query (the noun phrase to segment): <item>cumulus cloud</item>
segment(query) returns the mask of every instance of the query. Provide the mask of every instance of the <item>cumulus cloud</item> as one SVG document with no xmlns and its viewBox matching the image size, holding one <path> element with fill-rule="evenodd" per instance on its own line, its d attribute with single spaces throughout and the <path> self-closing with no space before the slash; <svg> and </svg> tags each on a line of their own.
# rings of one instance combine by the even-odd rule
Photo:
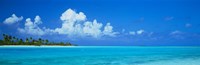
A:
<svg viewBox="0 0 200 65">
<path fill-rule="evenodd" d="M 134 31 L 130 31 L 129 34 L 132 35 L 140 35 L 144 33 L 144 30 L 142 29 L 140 30 Z"/>
<path fill-rule="evenodd" d="M 86 15 L 82 12 L 80 12 L 78 13 L 71 9 L 69 9 L 65 11 L 60 18 L 63 21 L 62 26 L 61 28 L 56 28 L 55 31 L 56 32 L 60 34 L 66 34 L 70 36 L 76 35 L 77 36 L 89 36 L 97 38 L 102 36 L 105 35 L 110 36 L 114 36 L 118 33 L 117 32 L 113 32 L 113 27 L 109 24 L 111 23 L 107 23 L 106 26 L 105 25 L 103 32 L 101 28 L 103 27 L 103 24 L 102 23 L 98 23 L 96 19 L 94 20 L 92 21 L 94 22 L 88 21 L 86 21 Z"/>
<path fill-rule="evenodd" d="M 98 23 L 97 20 L 92 21 L 94 22 L 86 21 L 86 15 L 82 12 L 77 13 L 71 9 L 69 9 L 65 11 L 60 18 L 63 22 L 62 25 L 62 27 L 60 28 L 56 28 L 55 31 L 56 32 L 60 34 L 66 34 L 70 36 L 75 36 L 73 35 L 80 36 L 91 36 L 96 38 L 101 36 L 101 29 L 103 25 L 102 23 Z"/>
<path fill-rule="evenodd" d="M 82 31 L 81 27 L 82 29 L 82 25 L 80 23 L 81 21 L 85 21 L 86 19 L 86 15 L 83 15 L 85 14 L 81 12 L 77 13 L 71 9 L 66 10 L 64 13 L 63 12 L 60 18 L 63 23 L 62 24 L 61 28 L 56 28 L 55 31 L 56 32 L 60 34 L 66 34 L 71 35 L 76 34 L 80 34 L 83 33 L 78 31 Z"/>
<path fill-rule="evenodd" d="M 117 32 L 113 32 L 113 27 L 109 24 L 111 23 L 107 23 L 105 27 L 104 26 L 104 30 L 102 30 L 103 25 L 102 23 L 98 23 L 96 19 L 94 20 L 92 21 L 94 22 L 88 21 L 86 21 L 86 15 L 82 12 L 80 12 L 78 13 L 71 9 L 69 9 L 65 11 L 60 18 L 63 21 L 62 26 L 61 28 L 56 28 L 55 31 L 56 32 L 60 34 L 66 34 L 70 36 L 75 36 L 73 35 L 80 36 L 90 36 L 96 38 L 98 38 L 104 35 L 110 36 L 114 36 L 118 33 Z"/>
<path fill-rule="evenodd" d="M 86 15 L 82 12 L 77 12 L 71 9 L 67 9 L 60 17 L 60 19 L 62 22 L 62 26 L 54 29 L 50 29 L 45 27 L 41 28 L 38 25 L 42 24 L 41 18 L 38 16 L 35 17 L 34 22 L 32 22 L 30 18 L 27 18 L 26 20 L 25 27 L 23 28 L 18 28 L 18 32 L 19 31 L 23 33 L 31 34 L 36 35 L 42 35 L 51 33 L 52 34 L 62 34 L 66 35 L 70 37 L 73 36 L 73 37 L 76 36 L 81 36 L 85 37 L 86 36 L 91 37 L 98 38 L 102 36 L 113 36 L 111 37 L 117 36 L 115 35 L 119 33 L 118 32 L 114 32 L 113 29 L 113 27 L 109 24 L 111 23 L 107 23 L 104 27 L 102 23 L 97 22 L 97 20 L 95 19 L 92 21 L 87 21 Z"/>
<path fill-rule="evenodd" d="M 34 24 L 42 24 L 42 22 L 40 16 L 37 15 L 34 20 L 35 20 Z"/>
<path fill-rule="evenodd" d="M 129 34 L 131 35 L 135 35 L 137 33 L 134 31 L 130 31 Z"/>
<path fill-rule="evenodd" d="M 5 24 L 9 24 L 8 25 L 16 23 L 22 20 L 23 19 L 22 15 L 21 17 L 18 17 L 14 14 L 12 14 L 12 16 L 8 18 L 5 19 L 3 23 Z"/>
<path fill-rule="evenodd" d="M 42 24 L 41 18 L 38 16 L 36 16 L 33 23 L 33 21 L 31 21 L 31 18 L 27 18 L 25 24 L 24 23 L 25 27 L 23 28 L 18 28 L 18 31 L 22 33 L 25 33 L 35 35 L 44 35 L 45 34 L 44 30 L 43 30 L 39 27 L 37 26 L 40 24 Z"/>
<path fill-rule="evenodd" d="M 102 30 L 101 32 L 101 28 L 103 24 L 102 23 L 98 23 L 95 19 L 93 22 L 90 22 L 88 21 L 84 23 L 83 32 L 84 34 L 95 37 L 97 38 L 97 37 L 101 36 Z"/>
<path fill-rule="evenodd" d="M 82 21 L 86 20 L 86 15 L 82 12 L 77 13 L 71 9 L 66 10 L 64 13 L 63 12 L 60 18 L 63 22 L 71 22 Z"/>
<path fill-rule="evenodd" d="M 113 27 L 109 24 L 111 23 L 107 23 L 105 27 L 104 26 L 103 34 L 106 35 L 110 36 L 114 36 L 119 33 L 117 32 L 113 32 Z"/>
<path fill-rule="evenodd" d="M 140 35 L 140 34 L 144 33 L 144 30 L 140 29 L 142 30 L 138 30 L 136 33 Z"/>
</svg>

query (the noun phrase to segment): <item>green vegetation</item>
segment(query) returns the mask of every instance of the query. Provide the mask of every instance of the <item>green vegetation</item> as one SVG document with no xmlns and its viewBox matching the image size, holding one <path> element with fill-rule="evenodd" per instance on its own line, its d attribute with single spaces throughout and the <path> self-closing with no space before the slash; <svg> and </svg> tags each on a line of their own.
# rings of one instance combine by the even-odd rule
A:
<svg viewBox="0 0 200 65">
<path fill-rule="evenodd" d="M 3 34 L 3 40 L 0 40 L 0 45 L 34 45 L 38 46 L 43 45 L 53 45 L 68 46 L 77 46 L 68 42 L 64 43 L 64 42 L 55 43 L 57 42 L 48 42 L 50 41 L 46 39 L 46 40 L 40 38 L 38 39 L 37 40 L 32 38 L 33 37 L 27 38 L 25 40 L 12 36 L 5 34 Z"/>
</svg>

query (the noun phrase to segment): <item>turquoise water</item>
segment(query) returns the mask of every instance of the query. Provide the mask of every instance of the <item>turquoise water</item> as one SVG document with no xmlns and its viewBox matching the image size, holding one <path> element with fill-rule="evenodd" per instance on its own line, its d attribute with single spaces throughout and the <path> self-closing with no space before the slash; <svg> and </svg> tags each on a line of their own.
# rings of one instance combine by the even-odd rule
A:
<svg viewBox="0 0 200 65">
<path fill-rule="evenodd" d="M 110 46 L 98 46 L 100 47 L 92 46 L 78 46 L 76 47 L 28 47 L 30 48 L 24 47 L 0 47 L 0 65 L 200 65 L 200 47 L 134 47 L 128 46 L 130 47 Z"/>
</svg>

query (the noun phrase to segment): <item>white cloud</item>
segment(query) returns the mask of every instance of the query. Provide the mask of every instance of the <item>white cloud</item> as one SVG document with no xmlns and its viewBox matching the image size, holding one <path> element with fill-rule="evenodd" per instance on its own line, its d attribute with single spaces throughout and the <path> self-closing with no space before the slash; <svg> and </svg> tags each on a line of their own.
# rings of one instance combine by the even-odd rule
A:
<svg viewBox="0 0 200 65">
<path fill-rule="evenodd" d="M 93 22 L 89 21 L 86 20 L 86 15 L 82 12 L 77 13 L 73 10 L 71 9 L 66 10 L 63 14 L 62 12 L 62 14 L 60 18 L 60 19 L 62 22 L 62 26 L 54 29 L 50 29 L 45 27 L 44 26 L 42 30 L 38 25 L 42 24 L 41 18 L 38 16 L 35 17 L 34 22 L 32 22 L 30 18 L 27 18 L 26 20 L 25 27 L 23 28 L 18 28 L 18 32 L 19 31 L 23 33 L 31 34 L 36 35 L 53 34 L 57 33 L 58 34 L 64 34 L 70 37 L 79 36 L 86 36 L 91 37 L 98 38 L 102 36 L 117 36 L 115 35 L 119 33 L 118 32 L 114 32 L 113 29 L 113 27 L 109 24 L 111 23 L 107 23 L 105 27 L 104 25 L 104 29 L 102 29 L 103 25 L 102 23 L 97 22 L 97 19 L 93 20 Z"/>
<path fill-rule="evenodd" d="M 33 23 L 30 18 L 27 18 L 25 23 L 25 27 L 23 28 L 18 28 L 18 31 L 22 33 L 25 33 L 35 35 L 44 35 L 45 34 L 44 30 L 37 26 L 40 24 L 42 24 L 41 18 L 38 16 L 37 17 L 36 15 L 35 20 Z"/>
<path fill-rule="evenodd" d="M 140 35 L 140 34 L 144 33 L 144 29 L 143 31 L 142 29 L 135 32 Z"/>
<path fill-rule="evenodd" d="M 78 35 L 76 34 L 82 35 L 83 31 L 82 33 L 82 29 L 83 25 L 79 22 L 87 20 L 86 19 L 86 15 L 83 15 L 85 14 L 81 12 L 77 13 L 71 9 L 66 10 L 64 13 L 63 12 L 60 18 L 62 21 L 63 22 L 61 28 L 56 28 L 55 31 L 56 32 L 60 34 L 66 34 L 71 36 L 72 35 Z"/>
<path fill-rule="evenodd" d="M 95 19 L 93 22 L 89 22 L 89 21 L 84 23 L 84 25 L 83 30 L 84 34 L 92 36 L 96 38 L 101 36 L 102 32 L 101 33 L 101 28 L 103 24 L 101 23 L 97 23 L 97 21 Z"/>
<path fill-rule="evenodd" d="M 130 31 L 129 34 L 131 35 L 135 35 L 137 33 L 133 31 Z"/>
<path fill-rule="evenodd" d="M 130 31 L 129 34 L 132 35 L 140 35 L 144 33 L 145 32 L 142 28 L 141 30 L 134 31 Z"/>
<path fill-rule="evenodd" d="M 103 24 L 102 23 L 98 23 L 97 20 L 93 20 L 93 22 L 89 21 L 86 21 L 86 15 L 82 12 L 77 13 L 73 10 L 71 9 L 66 10 L 63 14 L 62 14 L 60 18 L 63 22 L 61 28 L 56 28 L 55 31 L 56 32 L 60 34 L 67 34 L 69 36 L 90 36 L 96 38 L 98 38 L 102 36 L 103 35 L 111 36 L 115 36 L 116 32 L 113 32 L 112 28 L 113 30 L 113 27 L 109 24 L 111 23 L 107 23 L 107 24 L 104 28 L 103 33 L 101 29 L 103 26 Z"/>
<path fill-rule="evenodd" d="M 106 35 L 110 36 L 114 36 L 119 33 L 117 32 L 113 32 L 113 27 L 109 24 L 111 23 L 107 23 L 105 27 L 104 26 L 103 34 Z"/>
<path fill-rule="evenodd" d="M 56 28 L 55 31 L 56 32 L 60 34 L 69 34 L 67 35 L 81 34 L 82 32 L 81 33 L 82 29 L 81 30 L 82 26 L 80 23 L 80 21 L 85 21 L 86 19 L 86 14 L 85 16 L 83 12 L 81 12 L 77 13 L 71 9 L 69 9 L 67 10 L 63 13 L 62 14 L 60 18 L 62 21 L 63 22 L 61 28 Z"/>
<path fill-rule="evenodd" d="M 22 15 L 21 17 L 18 17 L 14 14 L 12 14 L 12 16 L 8 18 L 5 19 L 3 23 L 5 24 L 9 24 L 8 25 L 16 23 L 22 20 L 23 19 Z"/>
<path fill-rule="evenodd" d="M 34 24 L 42 24 L 42 22 L 40 16 L 37 15 L 34 20 L 35 20 Z"/>
<path fill-rule="evenodd" d="M 86 20 L 86 14 L 85 16 L 83 12 L 81 12 L 77 13 L 71 9 L 66 10 L 64 13 L 63 12 L 60 18 L 62 21 L 67 22 L 73 22 L 82 21 Z"/>
<path fill-rule="evenodd" d="M 177 30 L 172 32 L 171 31 L 170 36 L 172 36 L 172 38 L 177 39 L 184 39 L 185 37 L 184 38 L 185 33 Z"/>
<path fill-rule="evenodd" d="M 177 30 L 172 32 L 169 34 L 172 35 L 182 34 L 183 32 Z"/>
</svg>

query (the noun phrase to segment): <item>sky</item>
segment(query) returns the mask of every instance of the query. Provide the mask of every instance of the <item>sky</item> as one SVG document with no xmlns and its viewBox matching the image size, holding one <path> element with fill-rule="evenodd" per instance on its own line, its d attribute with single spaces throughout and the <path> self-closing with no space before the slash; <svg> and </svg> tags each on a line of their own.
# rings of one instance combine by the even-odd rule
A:
<svg viewBox="0 0 200 65">
<path fill-rule="evenodd" d="M 32 37 L 35 39 L 39 38 L 48 39 L 53 42 L 70 42 L 82 46 L 199 46 L 200 44 L 200 1 L 196 0 L 132 0 L 73 0 L 0 0 L 0 34 L 4 34 L 3 33 L 25 39 L 27 37 Z M 2 40 L 2 35 L 0 37 Z"/>
</svg>

